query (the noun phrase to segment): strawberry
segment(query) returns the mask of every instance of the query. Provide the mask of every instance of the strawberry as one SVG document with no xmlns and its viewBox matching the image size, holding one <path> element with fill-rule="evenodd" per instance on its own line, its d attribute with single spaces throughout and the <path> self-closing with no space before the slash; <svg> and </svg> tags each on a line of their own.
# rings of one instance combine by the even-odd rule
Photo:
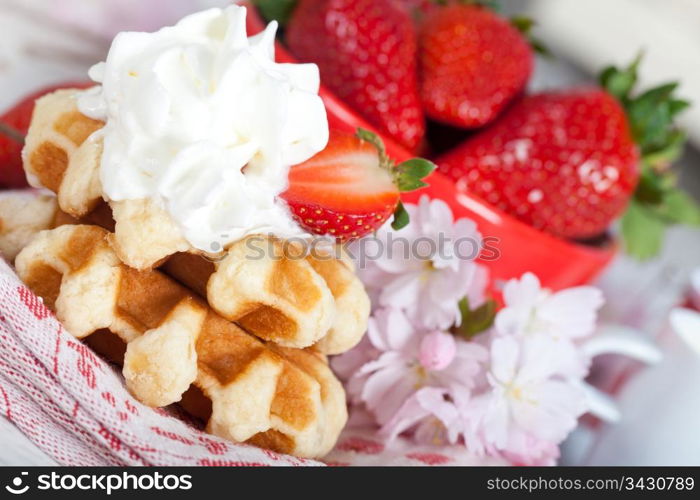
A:
<svg viewBox="0 0 700 500">
<path fill-rule="evenodd" d="M 371 123 L 414 152 L 421 143 L 425 130 L 424 118 L 419 97 L 417 77 L 417 42 L 410 15 L 392 0 L 299 0 L 287 27 L 286 41 L 292 51 L 300 60 L 315 63 L 319 66 L 322 82 L 340 98 L 367 118 Z"/>
<path fill-rule="evenodd" d="M 94 84 L 83 84 L 66 83 L 42 89 L 26 97 L 12 108 L 0 116 L 0 187 L 9 188 L 20 188 L 28 186 L 22 164 L 21 153 L 24 139 L 29 127 L 36 99 L 48 93 L 61 88 L 77 87 L 84 88 Z"/>
<path fill-rule="evenodd" d="M 595 88 L 546 93 L 525 97 L 489 128 L 438 159 L 439 169 L 458 183 L 459 187 L 470 191 L 529 224 L 565 238 L 585 239 L 601 235 L 614 219 L 623 213 L 622 232 L 627 252 L 639 258 L 651 258 L 659 249 L 665 225 L 676 223 L 700 224 L 700 210 L 688 195 L 675 188 L 675 177 L 669 166 L 681 153 L 685 135 L 673 124 L 675 116 L 687 107 L 688 103 L 673 96 L 677 83 L 664 84 L 637 95 L 632 93 L 637 77 L 638 59 L 625 69 L 609 67 L 601 75 L 602 88 Z"/>
<path fill-rule="evenodd" d="M 533 52 L 527 40 L 519 30 L 508 21 L 487 8 L 479 5 L 458 3 L 430 11 L 423 21 L 419 39 L 422 102 L 426 115 L 434 120 L 465 128 L 480 127 L 492 121 L 524 88 L 532 71 L 533 63 Z"/>
<path fill-rule="evenodd" d="M 546 93 L 525 97 L 492 126 L 436 160 L 439 169 L 466 189 L 505 211 L 536 227 L 565 238 L 587 238 L 603 233 L 613 218 L 621 214 L 636 186 L 639 175 L 637 150 L 622 106 L 607 92 L 596 88 L 557 93 Z"/>
<path fill-rule="evenodd" d="M 414 159 L 395 165 L 387 156 L 382 143 L 376 135 L 363 129 L 358 129 L 357 134 L 353 135 L 332 131 L 328 145 L 324 150 L 305 162 L 290 168 L 288 189 L 281 196 L 287 203 L 296 221 L 307 231 L 318 234 L 330 235 L 341 241 L 345 241 L 361 237 L 379 228 L 394 213 L 393 228 L 399 229 L 408 223 L 408 215 L 400 202 L 400 193 L 418 189 L 426 185 L 422 180 L 436 167 L 430 162 L 422 159 Z"/>
</svg>

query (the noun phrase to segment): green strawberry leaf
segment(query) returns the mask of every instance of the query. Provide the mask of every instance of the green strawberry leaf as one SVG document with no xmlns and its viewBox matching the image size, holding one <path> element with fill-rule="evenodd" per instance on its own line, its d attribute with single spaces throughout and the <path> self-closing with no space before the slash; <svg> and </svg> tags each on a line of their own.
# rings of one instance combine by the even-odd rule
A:
<svg viewBox="0 0 700 500">
<path fill-rule="evenodd" d="M 552 57 L 552 53 L 541 40 L 533 36 L 532 31 L 536 24 L 536 23 L 531 17 L 520 15 L 510 17 L 510 24 L 517 29 L 528 41 L 535 52 L 546 57 Z"/>
<path fill-rule="evenodd" d="M 429 0 L 433 3 L 443 6 L 447 6 L 451 4 L 456 3 L 464 5 L 474 5 L 490 9 L 496 12 L 501 12 L 501 5 L 499 1 L 495 0 Z"/>
<path fill-rule="evenodd" d="M 535 53 L 539 54 L 539 55 L 552 60 L 555 57 L 549 48 L 541 39 L 532 36 L 528 39 L 530 44 Z"/>
<path fill-rule="evenodd" d="M 400 192 L 409 192 L 417 190 L 427 186 L 428 184 L 419 179 L 414 178 L 409 176 L 398 176 L 396 179 L 396 184 Z"/>
<path fill-rule="evenodd" d="M 629 254 L 642 260 L 653 257 L 661 247 L 666 226 L 674 224 L 700 224 L 700 210 L 691 197 L 676 188 L 677 175 L 670 167 L 682 154 L 687 135 L 675 125 L 675 117 L 690 106 L 688 102 L 674 96 L 678 86 L 677 82 L 664 83 L 634 96 L 634 88 L 637 82 L 637 73 L 641 58 L 641 53 L 627 68 L 621 69 L 612 66 L 605 69 L 600 76 L 600 83 L 621 102 L 627 114 L 631 132 L 642 154 L 641 175 L 635 192 L 621 223 L 622 234 L 626 250 Z"/>
<path fill-rule="evenodd" d="M 623 102 L 627 99 L 631 91 L 636 86 L 638 67 L 642 57 L 642 53 L 640 53 L 628 67 L 623 69 L 619 69 L 614 66 L 608 66 L 602 72 L 599 78 L 600 84 L 611 94 Z"/>
<path fill-rule="evenodd" d="M 403 162 L 395 167 L 401 174 L 405 174 L 415 178 L 422 179 L 428 176 L 436 169 L 436 165 L 432 162 L 428 160 L 420 158 L 414 158 Z"/>
<path fill-rule="evenodd" d="M 671 223 L 682 224 L 696 226 L 700 225 L 700 207 L 694 199 L 686 193 L 678 189 L 669 189 L 664 195 L 663 204 L 657 208 L 659 215 Z"/>
<path fill-rule="evenodd" d="M 677 83 L 669 83 L 652 89 L 629 101 L 626 107 L 633 135 L 640 148 L 643 155 L 665 148 L 673 130 L 673 120 L 675 116 L 672 107 L 672 95 L 677 87 Z"/>
<path fill-rule="evenodd" d="M 264 19 L 268 21 L 277 20 L 280 25 L 283 26 L 288 22 L 297 3 L 297 0 L 253 0 L 253 4 L 258 8 Z"/>
<path fill-rule="evenodd" d="M 647 207 L 635 200 L 632 200 L 623 217 L 621 223 L 621 227 L 626 253 L 640 260 L 647 260 L 657 255 L 661 248 L 666 225 L 664 221 L 654 215 Z"/>
<path fill-rule="evenodd" d="M 400 192 L 407 192 L 419 189 L 428 185 L 422 180 L 429 175 L 435 170 L 436 165 L 428 160 L 420 158 L 413 158 L 402 163 L 396 166 L 394 170 L 394 176 L 396 184 Z"/>
<path fill-rule="evenodd" d="M 646 165 L 659 169 L 665 169 L 682 155 L 687 136 L 684 130 L 676 129 L 669 132 L 663 145 L 659 146 L 656 150 L 645 153 L 643 160 Z"/>
<path fill-rule="evenodd" d="M 397 206 L 393 215 L 393 220 L 391 224 L 392 229 L 397 231 L 405 227 L 409 224 L 410 220 L 409 215 L 404 206 L 400 201 Z"/>
<path fill-rule="evenodd" d="M 519 15 L 511 17 L 510 21 L 513 26 L 525 35 L 529 35 L 532 29 L 535 25 L 535 21 L 531 18 L 526 16 Z"/>
<path fill-rule="evenodd" d="M 663 200 L 664 192 L 667 187 L 665 182 L 666 178 L 657 174 L 650 166 L 647 165 L 642 167 L 642 171 L 634 196 L 636 200 L 647 205 L 653 205 L 661 203 Z"/>
<path fill-rule="evenodd" d="M 436 169 L 436 165 L 428 160 L 420 158 L 415 158 L 407 160 L 394 167 L 394 163 L 388 156 L 384 144 L 380 137 L 375 133 L 358 127 L 356 131 L 356 136 L 360 139 L 374 145 L 378 152 L 380 159 L 380 166 L 390 171 L 397 187 L 402 192 L 414 191 L 428 185 L 422 180 Z"/>
<path fill-rule="evenodd" d="M 421 158 L 415 158 L 407 160 L 396 166 L 392 160 L 387 155 L 384 143 L 377 134 L 368 130 L 358 127 L 356 130 L 356 136 L 360 139 L 374 145 L 378 152 L 380 161 L 380 167 L 389 170 L 393 176 L 394 182 L 400 192 L 406 192 L 416 190 L 429 185 L 422 180 L 436 169 L 436 165 L 429 161 Z M 395 230 L 399 230 L 409 224 L 409 215 L 400 201 L 395 210 L 391 226 Z"/>
<path fill-rule="evenodd" d="M 489 300 L 477 308 L 472 310 L 469 303 L 468 298 L 464 297 L 459 303 L 459 307 L 462 319 L 461 324 L 453 329 L 453 333 L 464 338 L 469 339 L 482 332 L 489 329 L 494 323 L 496 313 L 497 305 L 494 300 Z"/>
</svg>

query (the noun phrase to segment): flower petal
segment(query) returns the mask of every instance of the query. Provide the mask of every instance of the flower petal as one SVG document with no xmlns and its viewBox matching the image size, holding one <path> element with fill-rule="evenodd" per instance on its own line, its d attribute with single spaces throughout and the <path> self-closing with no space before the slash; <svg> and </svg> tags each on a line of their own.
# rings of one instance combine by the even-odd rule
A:
<svg viewBox="0 0 700 500">
<path fill-rule="evenodd" d="M 491 347 L 490 372 L 499 384 L 507 384 L 514 380 L 517 371 L 520 348 L 518 342 L 510 337 L 500 337 L 493 340 Z"/>
</svg>

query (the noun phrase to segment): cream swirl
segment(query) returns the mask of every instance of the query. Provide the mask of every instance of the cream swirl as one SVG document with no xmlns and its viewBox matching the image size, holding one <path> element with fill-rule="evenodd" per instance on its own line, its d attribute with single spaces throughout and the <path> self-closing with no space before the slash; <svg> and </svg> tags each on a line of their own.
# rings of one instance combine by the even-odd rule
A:
<svg viewBox="0 0 700 500">
<path fill-rule="evenodd" d="M 115 38 L 105 62 L 94 65 L 89 76 L 102 85 L 85 92 L 79 99 L 80 110 L 86 115 L 107 122 L 103 129 L 104 147 L 100 170 L 100 176 L 105 196 L 114 201 L 149 198 L 159 200 L 182 230 L 183 236 L 196 248 L 209 251 L 253 233 L 271 233 L 283 238 L 304 234 L 277 196 L 286 189 L 289 166 L 306 160 L 324 148 L 328 139 L 328 122 L 319 94 L 319 69 L 313 64 L 279 64 L 274 62 L 274 40 L 277 24 L 273 21 L 262 34 L 247 38 L 244 7 L 234 6 L 223 9 L 212 9 L 188 16 L 175 25 L 152 33 L 124 32 Z"/>
</svg>

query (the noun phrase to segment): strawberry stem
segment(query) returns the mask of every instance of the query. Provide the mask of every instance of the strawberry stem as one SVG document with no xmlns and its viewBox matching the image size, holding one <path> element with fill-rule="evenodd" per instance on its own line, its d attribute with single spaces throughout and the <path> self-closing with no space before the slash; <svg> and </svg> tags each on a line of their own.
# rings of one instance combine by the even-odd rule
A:
<svg viewBox="0 0 700 500">
<path fill-rule="evenodd" d="M 400 192 L 407 192 L 416 190 L 427 186 L 423 179 L 430 175 L 436 168 L 436 165 L 430 161 L 422 158 L 415 158 L 407 160 L 398 165 L 388 156 L 383 142 L 379 136 L 373 132 L 358 127 L 356 131 L 356 135 L 360 140 L 368 142 L 376 147 L 379 157 L 380 167 L 389 171 L 393 178 L 394 183 Z M 402 203 L 399 201 L 394 212 L 393 220 L 391 225 L 394 230 L 398 230 L 404 227 L 410 222 L 408 213 Z"/>
<path fill-rule="evenodd" d="M 380 165 L 382 168 L 389 169 L 393 168 L 393 162 L 387 155 L 385 146 L 381 138 L 375 133 L 365 129 L 358 127 L 356 131 L 356 136 L 360 139 L 373 145 L 378 150 L 380 161 Z"/>
</svg>

